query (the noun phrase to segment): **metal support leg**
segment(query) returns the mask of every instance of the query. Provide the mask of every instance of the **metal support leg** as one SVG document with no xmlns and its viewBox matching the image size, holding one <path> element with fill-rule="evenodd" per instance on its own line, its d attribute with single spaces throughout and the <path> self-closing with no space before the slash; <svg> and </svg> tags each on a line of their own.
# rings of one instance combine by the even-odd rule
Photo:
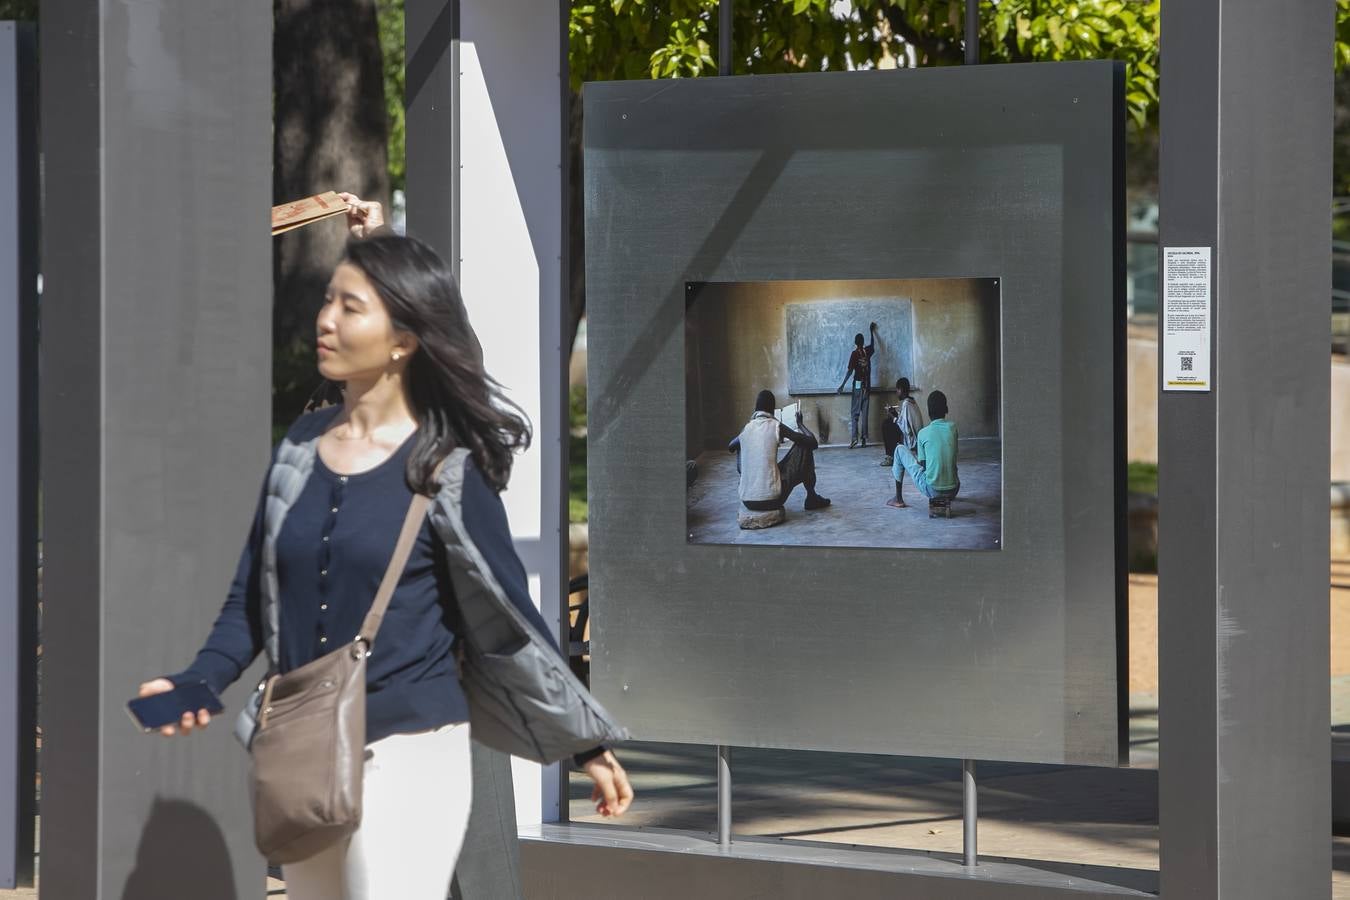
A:
<svg viewBox="0 0 1350 900">
<path fill-rule="evenodd" d="M 977 792 L 975 776 L 975 760 L 962 760 L 963 802 L 963 841 L 964 865 L 970 867 L 976 866 L 978 862 L 977 843 L 977 827 L 978 813 Z"/>
<path fill-rule="evenodd" d="M 717 748 L 718 824 L 718 839 L 720 847 L 729 847 L 731 843 L 732 813 L 731 774 L 730 768 L 731 747 L 719 744 Z"/>
</svg>

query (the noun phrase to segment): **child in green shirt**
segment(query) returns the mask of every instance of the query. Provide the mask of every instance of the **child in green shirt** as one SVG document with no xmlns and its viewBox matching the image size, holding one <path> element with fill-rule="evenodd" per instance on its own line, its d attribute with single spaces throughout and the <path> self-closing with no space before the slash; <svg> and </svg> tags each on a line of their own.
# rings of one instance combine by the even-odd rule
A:
<svg viewBox="0 0 1350 900">
<path fill-rule="evenodd" d="M 958 433 L 955 424 L 947 419 L 948 411 L 947 399 L 942 391 L 934 390 L 926 400 L 931 423 L 919 431 L 916 454 L 902 444 L 895 449 L 892 472 L 895 483 L 895 497 L 887 501 L 887 505 L 894 508 L 902 508 L 906 506 L 901 495 L 903 474 L 908 473 L 916 486 L 924 496 L 930 499 L 950 499 L 956 496 L 960 487 L 957 464 L 958 446 Z"/>
</svg>

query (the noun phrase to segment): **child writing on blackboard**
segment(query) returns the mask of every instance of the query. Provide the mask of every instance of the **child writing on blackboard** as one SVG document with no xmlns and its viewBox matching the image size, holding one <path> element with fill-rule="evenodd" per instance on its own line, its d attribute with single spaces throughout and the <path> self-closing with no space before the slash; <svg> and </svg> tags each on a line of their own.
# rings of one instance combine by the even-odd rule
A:
<svg viewBox="0 0 1350 900">
<path fill-rule="evenodd" d="M 858 333 L 854 338 L 855 346 L 848 359 L 847 371 L 836 393 L 842 394 L 845 386 L 852 380 L 850 420 L 850 449 L 857 447 L 860 441 L 863 448 L 867 446 L 871 371 L 870 363 L 875 352 L 875 339 L 878 328 L 876 321 L 869 324 L 870 341 L 864 347 L 864 334 Z"/>
</svg>

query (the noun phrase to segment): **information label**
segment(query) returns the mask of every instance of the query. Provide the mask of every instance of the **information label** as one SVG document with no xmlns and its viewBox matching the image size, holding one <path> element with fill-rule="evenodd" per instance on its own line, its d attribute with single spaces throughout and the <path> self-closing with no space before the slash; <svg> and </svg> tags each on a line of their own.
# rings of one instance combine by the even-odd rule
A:
<svg viewBox="0 0 1350 900">
<path fill-rule="evenodd" d="M 1211 331 L 1211 247 L 1164 247 L 1162 260 L 1163 301 L 1162 305 L 1163 327 L 1162 366 L 1164 391 L 1209 391 L 1211 387 L 1210 335 Z"/>
</svg>

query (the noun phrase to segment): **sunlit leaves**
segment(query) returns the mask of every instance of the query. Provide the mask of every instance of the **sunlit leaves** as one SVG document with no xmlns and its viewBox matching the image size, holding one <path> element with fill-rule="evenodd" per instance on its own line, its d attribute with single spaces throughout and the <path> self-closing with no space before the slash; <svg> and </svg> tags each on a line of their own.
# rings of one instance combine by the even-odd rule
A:
<svg viewBox="0 0 1350 900">
<path fill-rule="evenodd" d="M 1350 0 L 1336 0 L 1335 60 L 1338 71 L 1350 64 Z"/>
<path fill-rule="evenodd" d="M 872 67 L 885 60 L 912 61 L 921 66 L 959 64 L 964 56 L 964 0 L 855 0 L 841 16 L 833 0 L 735 0 L 734 67 L 736 74 Z M 980 56 L 982 63 L 1114 59 L 1125 63 L 1127 109 L 1140 127 L 1156 120 L 1159 92 L 1159 0 L 980 0 Z M 718 0 L 598 0 L 572 4 L 570 28 L 570 62 L 574 88 L 587 80 L 642 77 L 691 77 L 716 73 Z M 1350 0 L 1333 0 L 1336 6 L 1335 62 L 1338 69 L 1350 66 Z"/>
<path fill-rule="evenodd" d="M 573 88 L 585 81 L 641 77 L 693 77 L 717 73 L 718 0 L 601 0 L 572 4 L 569 26 L 569 61 Z M 830 0 L 740 0 L 736 4 L 733 32 L 736 73 L 761 73 L 845 67 L 844 48 L 850 36 L 849 23 L 832 15 Z M 854 33 L 863 30 L 859 23 L 853 22 Z"/>
<path fill-rule="evenodd" d="M 404 11 L 402 0 L 377 0 L 377 13 L 384 86 L 384 93 L 388 127 L 387 157 L 391 190 L 403 190 L 406 183 L 405 110 L 404 106 L 405 70 Z"/>
</svg>

